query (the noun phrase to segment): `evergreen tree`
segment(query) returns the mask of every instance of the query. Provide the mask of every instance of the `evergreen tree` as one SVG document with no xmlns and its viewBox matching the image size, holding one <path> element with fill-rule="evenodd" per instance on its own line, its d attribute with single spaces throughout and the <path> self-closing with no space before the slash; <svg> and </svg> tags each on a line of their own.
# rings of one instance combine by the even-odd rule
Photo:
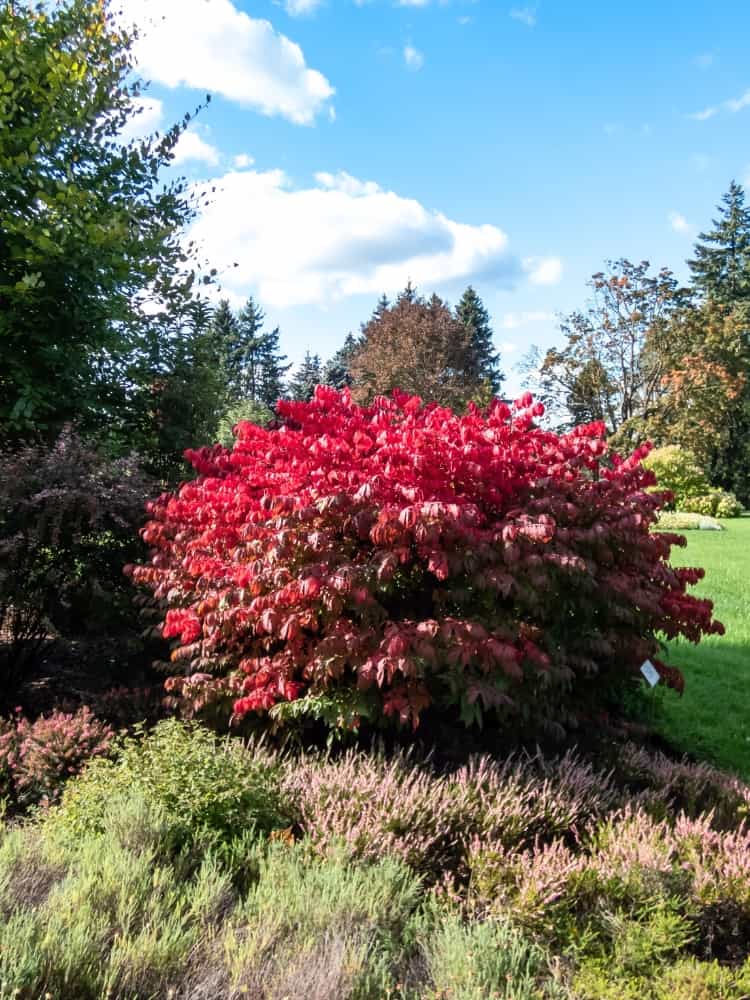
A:
<svg viewBox="0 0 750 1000">
<path fill-rule="evenodd" d="M 750 209 L 745 207 L 745 198 L 742 186 L 733 180 L 718 209 L 720 218 L 713 220 L 713 230 L 707 233 L 700 233 L 694 248 L 694 259 L 688 261 L 694 284 L 705 296 L 723 304 L 732 305 L 744 300 L 750 300 Z"/>
<path fill-rule="evenodd" d="M 278 326 L 272 331 L 262 336 L 258 352 L 257 401 L 272 409 L 285 392 L 285 377 L 291 366 L 280 350 L 280 332 Z"/>
<path fill-rule="evenodd" d="M 472 286 L 468 286 L 456 308 L 456 316 L 471 332 L 470 348 L 473 355 L 477 376 L 487 383 L 494 395 L 498 394 L 504 377 L 499 368 L 499 356 L 494 348 L 493 335 L 488 313 L 481 299 Z"/>
<path fill-rule="evenodd" d="M 217 343 L 221 345 L 221 362 L 228 382 L 230 378 L 229 367 L 229 353 L 239 340 L 239 329 L 237 319 L 227 299 L 222 299 L 215 309 L 211 320 L 212 330 Z"/>
<path fill-rule="evenodd" d="M 352 360 L 357 349 L 357 342 L 350 331 L 347 336 L 343 345 L 324 366 L 322 376 L 322 383 L 340 390 L 353 384 L 353 380 L 350 369 Z M 378 316 L 375 310 L 374 317 Z"/>
<path fill-rule="evenodd" d="M 404 303 L 411 304 L 418 301 L 417 291 L 409 279 L 403 291 L 397 297 L 396 304 Z M 374 315 L 375 319 L 380 318 L 388 308 L 387 299 L 383 294 Z"/>
<path fill-rule="evenodd" d="M 378 319 L 382 317 L 388 309 L 390 304 L 388 299 L 384 292 L 381 296 L 373 312 L 372 319 Z M 410 283 L 408 288 L 411 289 Z"/>
<path fill-rule="evenodd" d="M 316 386 L 322 383 L 322 378 L 320 357 L 316 354 L 311 355 L 308 349 L 301 365 L 291 381 L 289 387 L 291 396 L 295 401 L 306 402 L 311 400 Z"/>
<path fill-rule="evenodd" d="M 259 369 L 264 335 L 262 331 L 265 316 L 263 311 L 250 296 L 237 318 L 237 337 L 228 347 L 228 369 L 230 390 L 233 398 L 257 402 L 259 398 Z"/>
</svg>

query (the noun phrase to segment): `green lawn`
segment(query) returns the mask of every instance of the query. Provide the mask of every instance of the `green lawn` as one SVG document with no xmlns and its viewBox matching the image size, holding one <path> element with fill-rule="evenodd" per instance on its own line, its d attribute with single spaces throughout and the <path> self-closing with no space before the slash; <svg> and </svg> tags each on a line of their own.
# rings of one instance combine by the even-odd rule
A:
<svg viewBox="0 0 750 1000">
<path fill-rule="evenodd" d="M 664 736 L 676 746 L 692 754 L 706 758 L 750 778 L 750 518 L 724 521 L 724 532 L 686 531 L 687 549 L 673 549 L 673 563 L 677 565 L 702 566 L 706 571 L 706 577 L 692 592 L 712 599 L 715 604 L 715 615 L 725 624 L 726 634 L 722 637 L 712 636 L 695 646 L 684 641 L 671 642 L 668 661 L 683 670 L 686 682 L 684 697 L 680 698 L 670 692 L 664 692 L 663 703 L 664 717 L 659 726 Z"/>
</svg>

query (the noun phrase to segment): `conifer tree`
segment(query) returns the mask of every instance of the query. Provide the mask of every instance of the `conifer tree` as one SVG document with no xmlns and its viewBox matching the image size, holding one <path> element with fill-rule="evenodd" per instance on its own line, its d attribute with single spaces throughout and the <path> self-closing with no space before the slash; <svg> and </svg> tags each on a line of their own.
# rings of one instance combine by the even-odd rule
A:
<svg viewBox="0 0 750 1000">
<path fill-rule="evenodd" d="M 237 338 L 229 345 L 228 358 L 229 381 L 232 394 L 236 399 L 246 399 L 254 402 L 258 401 L 260 360 L 263 342 L 263 332 L 264 312 L 254 301 L 251 295 L 237 318 Z"/>
<path fill-rule="evenodd" d="M 287 361 L 286 356 L 281 353 L 279 341 L 280 333 L 278 326 L 272 331 L 262 336 L 258 354 L 257 401 L 262 403 L 270 409 L 274 408 L 278 400 L 284 396 L 285 390 L 285 377 L 291 366 Z"/>
<path fill-rule="evenodd" d="M 351 363 L 357 348 L 357 342 L 351 333 L 348 333 L 343 345 L 325 365 L 323 369 L 322 380 L 324 384 L 340 390 L 352 385 L 353 379 L 351 373 Z"/>
<path fill-rule="evenodd" d="M 290 383 L 289 389 L 292 399 L 302 402 L 307 402 L 311 400 L 316 386 L 322 383 L 321 361 L 318 354 L 311 355 L 309 350 L 307 350 L 303 361 Z"/>
<path fill-rule="evenodd" d="M 500 370 L 498 353 L 494 349 L 492 329 L 490 325 L 489 315 L 481 299 L 470 284 L 465 291 L 455 310 L 456 316 L 471 332 L 470 351 L 473 356 L 472 361 L 476 368 L 476 375 L 490 387 L 493 395 L 498 395 L 504 377 Z"/>
<path fill-rule="evenodd" d="M 713 230 L 699 234 L 694 250 L 694 259 L 688 261 L 694 285 L 704 296 L 722 304 L 732 305 L 742 301 L 750 300 L 750 208 L 745 207 L 745 195 L 741 185 L 732 180 L 729 190 L 722 198 L 722 204 L 718 207 L 719 217 L 713 221 Z"/>
</svg>

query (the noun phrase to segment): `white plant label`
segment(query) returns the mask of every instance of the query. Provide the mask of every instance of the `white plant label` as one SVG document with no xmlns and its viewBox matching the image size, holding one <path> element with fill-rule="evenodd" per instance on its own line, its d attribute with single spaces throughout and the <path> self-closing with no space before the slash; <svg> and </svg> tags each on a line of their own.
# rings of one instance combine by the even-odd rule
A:
<svg viewBox="0 0 750 1000">
<path fill-rule="evenodd" d="M 658 684 L 660 680 L 660 675 L 650 660 L 645 660 L 640 669 L 642 674 L 651 687 L 652 687 Z"/>
</svg>

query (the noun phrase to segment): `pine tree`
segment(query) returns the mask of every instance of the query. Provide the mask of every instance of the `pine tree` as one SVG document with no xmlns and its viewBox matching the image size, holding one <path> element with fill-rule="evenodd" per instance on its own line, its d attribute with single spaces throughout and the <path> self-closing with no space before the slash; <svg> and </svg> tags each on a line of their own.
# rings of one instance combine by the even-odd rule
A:
<svg viewBox="0 0 750 1000">
<path fill-rule="evenodd" d="M 291 367 L 291 363 L 286 363 L 286 356 L 281 353 L 279 341 L 280 335 L 278 326 L 272 331 L 262 336 L 259 349 L 257 387 L 259 401 L 272 410 L 285 391 L 285 376 Z"/>
<path fill-rule="evenodd" d="M 322 382 L 321 363 L 320 358 L 317 354 L 311 355 L 308 349 L 303 361 L 290 383 L 289 389 L 292 399 L 303 402 L 307 402 L 311 400 L 316 386 Z"/>
<path fill-rule="evenodd" d="M 357 342 L 350 331 L 347 336 L 343 345 L 324 366 L 322 376 L 322 383 L 340 390 L 353 384 L 353 380 L 350 369 L 352 360 L 357 349 Z M 378 315 L 376 309 L 374 316 Z"/>
<path fill-rule="evenodd" d="M 745 199 L 743 187 L 732 180 L 729 190 L 722 198 L 722 204 L 718 206 L 719 218 L 712 221 L 714 228 L 711 232 L 699 234 L 694 250 L 694 259 L 688 261 L 694 284 L 705 296 L 723 304 L 731 305 L 741 301 L 750 300 L 750 209 L 745 207 Z"/>
<path fill-rule="evenodd" d="M 477 376 L 488 384 L 494 396 L 498 394 L 504 377 L 499 368 L 499 356 L 494 348 L 493 335 L 488 313 L 481 299 L 472 286 L 468 286 L 455 310 L 456 316 L 471 332 L 471 347 Z"/>
</svg>

